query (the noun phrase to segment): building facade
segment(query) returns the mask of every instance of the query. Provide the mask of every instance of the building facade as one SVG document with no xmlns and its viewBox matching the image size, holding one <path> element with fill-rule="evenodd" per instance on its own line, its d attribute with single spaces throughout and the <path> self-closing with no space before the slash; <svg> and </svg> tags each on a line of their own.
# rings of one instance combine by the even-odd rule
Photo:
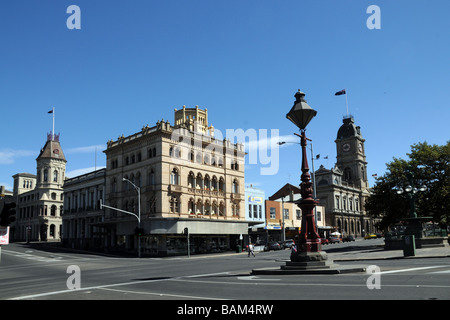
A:
<svg viewBox="0 0 450 320">
<path fill-rule="evenodd" d="M 127 137 L 121 136 L 115 141 L 109 140 L 105 151 L 107 162 L 105 182 L 105 201 L 106 205 L 140 216 L 140 226 L 143 230 L 141 241 L 142 254 L 157 255 L 185 254 L 187 250 L 187 238 L 185 230 L 190 234 L 190 253 L 209 252 L 234 248 L 243 234 L 247 234 L 247 223 L 245 215 L 244 180 L 244 148 L 242 144 L 214 138 L 214 128 L 208 124 L 208 116 L 207 109 L 183 107 L 179 110 L 175 109 L 175 124 L 171 125 L 169 121 L 158 121 L 154 127 L 144 126 L 141 131 Z M 139 221 L 136 217 L 124 212 L 108 208 L 105 212 L 105 220 L 103 225 L 107 230 L 108 243 L 112 246 L 135 251 L 138 246 L 135 231 Z M 140 196 L 140 203 L 138 199 L 138 191 Z"/>
<path fill-rule="evenodd" d="M 266 217 L 265 210 L 265 191 L 251 185 L 246 187 L 245 188 L 245 215 L 248 222 L 248 227 L 249 239 L 247 242 L 258 243 L 265 239 L 265 234 L 264 229 Z"/>
<path fill-rule="evenodd" d="M 45 144 L 36 160 L 37 168 L 37 174 L 19 173 L 13 176 L 14 181 L 13 196 L 17 205 L 16 210 L 16 220 L 11 229 L 11 236 L 16 241 L 61 241 L 63 202 L 63 187 L 65 176 L 66 160 L 59 141 L 59 135 L 48 134 L 46 143 Z"/>
<path fill-rule="evenodd" d="M 102 226 L 104 221 L 104 212 L 100 207 L 100 203 L 104 198 L 106 169 L 101 169 L 89 173 L 65 180 L 64 187 L 64 213 L 62 217 L 63 226 L 62 237 L 63 245 L 72 248 L 87 250 L 103 250 L 109 245 L 106 242 L 106 229 Z"/>
<path fill-rule="evenodd" d="M 335 140 L 337 151 L 337 161 L 334 168 L 328 169 L 322 166 L 315 172 L 316 182 L 317 196 L 320 200 L 320 204 L 326 208 L 327 212 L 327 224 L 333 227 L 344 236 L 347 235 L 364 236 L 366 232 L 376 232 L 376 220 L 366 215 L 365 206 L 366 199 L 370 195 L 370 191 L 367 174 L 367 164 L 365 152 L 365 140 L 362 136 L 360 127 L 355 125 L 354 118 L 350 116 L 343 119 L 343 123 L 339 129 Z"/>
</svg>

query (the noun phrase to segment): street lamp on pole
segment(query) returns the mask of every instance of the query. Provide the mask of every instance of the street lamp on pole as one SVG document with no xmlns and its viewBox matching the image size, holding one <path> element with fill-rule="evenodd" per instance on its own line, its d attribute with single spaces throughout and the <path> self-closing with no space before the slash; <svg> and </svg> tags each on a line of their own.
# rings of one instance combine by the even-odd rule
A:
<svg viewBox="0 0 450 320">
<path fill-rule="evenodd" d="M 431 217 L 418 218 L 415 208 L 415 197 L 416 193 L 427 191 L 427 186 L 423 185 L 418 188 L 414 187 L 414 175 L 409 167 L 405 172 L 408 182 L 408 184 L 404 188 L 400 187 L 396 187 L 395 190 L 397 194 L 401 194 L 406 193 L 410 201 L 410 210 L 409 219 L 405 219 L 409 222 L 408 223 L 405 233 L 414 235 L 419 238 L 422 236 L 422 229 L 421 220 L 431 219 Z"/>
<path fill-rule="evenodd" d="M 125 178 L 121 179 L 131 184 L 136 190 L 138 194 L 138 213 L 137 217 L 138 221 L 138 253 L 139 259 L 141 256 L 141 247 L 140 234 L 141 230 L 140 225 L 141 218 L 140 201 L 140 187 L 136 186 L 134 183 L 129 180 Z"/>
<path fill-rule="evenodd" d="M 321 239 L 317 232 L 314 217 L 314 207 L 318 204 L 313 197 L 312 185 L 310 178 L 306 147 L 308 138 L 306 138 L 305 131 L 306 127 L 309 123 L 316 115 L 317 111 L 311 108 L 306 102 L 304 93 L 299 90 L 295 95 L 296 99 L 292 108 L 286 115 L 287 119 L 294 123 L 300 130 L 301 146 L 302 151 L 301 182 L 300 186 L 302 199 L 297 202 L 302 211 L 302 224 L 297 253 L 291 253 L 291 261 L 317 261 L 326 260 L 327 256 L 321 252 Z"/>
</svg>

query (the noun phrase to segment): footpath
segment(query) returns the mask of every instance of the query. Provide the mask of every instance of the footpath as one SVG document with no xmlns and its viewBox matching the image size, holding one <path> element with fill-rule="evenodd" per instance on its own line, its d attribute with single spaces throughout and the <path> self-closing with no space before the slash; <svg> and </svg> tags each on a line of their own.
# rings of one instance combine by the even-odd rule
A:
<svg viewBox="0 0 450 320">
<path fill-rule="evenodd" d="M 356 261 L 373 260 L 396 259 L 432 258 L 437 258 L 450 257 L 450 247 L 447 241 L 445 241 L 445 246 L 416 249 L 414 256 L 404 256 L 403 250 L 385 250 L 383 245 L 367 248 L 361 247 L 357 247 L 353 250 L 340 252 L 327 252 L 326 247 L 322 250 L 328 253 L 328 258 L 336 262 L 342 261 Z"/>
</svg>

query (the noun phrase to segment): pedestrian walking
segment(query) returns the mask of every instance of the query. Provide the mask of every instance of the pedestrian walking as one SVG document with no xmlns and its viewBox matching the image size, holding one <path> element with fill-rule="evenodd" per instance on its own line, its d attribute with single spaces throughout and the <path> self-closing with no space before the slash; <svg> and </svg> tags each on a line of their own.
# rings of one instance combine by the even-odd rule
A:
<svg viewBox="0 0 450 320">
<path fill-rule="evenodd" d="M 291 254 L 297 253 L 297 248 L 295 242 L 291 247 Z"/>
<path fill-rule="evenodd" d="M 252 254 L 254 258 L 255 256 L 254 252 L 254 248 L 253 244 L 250 243 L 248 246 L 248 256 L 249 258 L 251 253 Z"/>
</svg>

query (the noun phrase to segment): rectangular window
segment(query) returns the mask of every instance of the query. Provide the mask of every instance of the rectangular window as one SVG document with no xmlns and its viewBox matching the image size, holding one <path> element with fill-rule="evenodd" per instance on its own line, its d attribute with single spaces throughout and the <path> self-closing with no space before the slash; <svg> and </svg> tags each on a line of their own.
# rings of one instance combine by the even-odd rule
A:
<svg viewBox="0 0 450 320">
<path fill-rule="evenodd" d="M 283 209 L 284 220 L 285 219 L 289 219 L 289 209 Z"/>
<path fill-rule="evenodd" d="M 270 219 L 276 219 L 276 209 L 272 207 L 270 209 Z"/>
</svg>

